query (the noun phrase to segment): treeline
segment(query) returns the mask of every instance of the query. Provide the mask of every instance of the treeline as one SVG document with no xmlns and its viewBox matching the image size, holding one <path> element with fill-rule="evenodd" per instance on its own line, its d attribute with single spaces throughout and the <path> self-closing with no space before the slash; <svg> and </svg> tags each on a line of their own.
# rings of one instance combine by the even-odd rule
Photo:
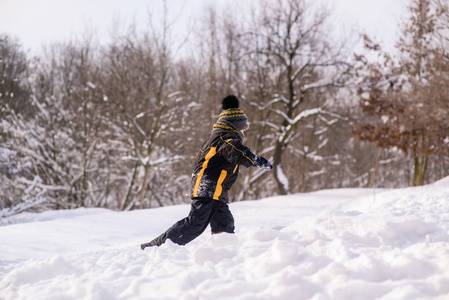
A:
<svg viewBox="0 0 449 300">
<path fill-rule="evenodd" d="M 159 30 L 137 31 L 135 25 L 116 33 L 108 45 L 98 45 L 88 38 L 50 46 L 44 56 L 28 57 L 18 40 L 4 34 L 0 36 L 0 217 L 26 210 L 65 209 L 80 207 L 105 207 L 118 210 L 138 209 L 176 204 L 188 201 L 193 157 L 217 120 L 222 98 L 231 93 L 238 96 L 251 124 L 246 143 L 255 152 L 270 159 L 275 167 L 273 173 L 251 168 L 243 171 L 232 196 L 235 201 L 331 188 L 352 187 L 393 187 L 428 183 L 449 175 L 449 115 L 449 58 L 447 50 L 449 14 L 443 1 L 411 0 L 410 17 L 404 26 L 395 56 L 384 52 L 365 35 L 364 40 L 367 51 L 355 54 L 345 39 L 336 39 L 329 24 L 330 13 L 302 0 L 279 0 L 254 5 L 247 19 L 233 18 L 229 15 L 211 10 L 206 11 L 201 33 L 180 42 L 172 38 L 172 29 L 165 18 Z"/>
</svg>

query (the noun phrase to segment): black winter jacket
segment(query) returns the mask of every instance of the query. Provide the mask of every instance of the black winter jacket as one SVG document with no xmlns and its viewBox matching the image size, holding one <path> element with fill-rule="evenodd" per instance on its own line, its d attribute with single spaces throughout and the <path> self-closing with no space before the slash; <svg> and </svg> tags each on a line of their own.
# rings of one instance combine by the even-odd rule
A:
<svg viewBox="0 0 449 300">
<path fill-rule="evenodd" d="M 234 132 L 225 130 L 212 131 L 210 138 L 203 143 L 203 144 L 194 161 L 194 169 L 191 182 L 191 198 L 206 198 L 228 202 L 228 192 L 237 179 L 240 165 L 250 167 L 254 165 L 257 157 L 250 149 L 242 144 L 242 137 L 238 134 Z"/>
</svg>

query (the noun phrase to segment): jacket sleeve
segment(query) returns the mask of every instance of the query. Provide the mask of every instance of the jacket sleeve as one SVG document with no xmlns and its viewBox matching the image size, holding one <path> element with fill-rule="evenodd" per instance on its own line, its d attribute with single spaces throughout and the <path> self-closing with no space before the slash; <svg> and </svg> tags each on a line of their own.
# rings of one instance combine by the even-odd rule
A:
<svg viewBox="0 0 449 300">
<path fill-rule="evenodd" d="M 218 150 L 221 155 L 230 163 L 234 163 L 248 167 L 254 166 L 256 162 L 257 156 L 247 147 L 243 145 L 239 139 L 224 139 L 220 137 L 222 140 L 222 144 Z"/>
</svg>

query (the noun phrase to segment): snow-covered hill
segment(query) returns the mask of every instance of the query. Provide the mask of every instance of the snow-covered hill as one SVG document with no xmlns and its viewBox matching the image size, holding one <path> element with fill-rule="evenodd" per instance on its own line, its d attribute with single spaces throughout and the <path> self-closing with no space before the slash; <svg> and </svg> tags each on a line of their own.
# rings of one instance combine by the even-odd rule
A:
<svg viewBox="0 0 449 300">
<path fill-rule="evenodd" d="M 425 187 L 392 190 L 343 189 L 233 203 L 231 209 L 236 220 L 236 234 L 211 235 L 207 232 L 186 246 L 179 246 L 169 242 L 159 248 L 150 248 L 141 252 L 139 244 L 150 240 L 188 213 L 189 205 L 128 212 L 114 212 L 102 209 L 82 209 L 34 214 L 25 213 L 6 220 L 11 224 L 0 227 L 0 299 L 105 299 L 303 299 L 408 299 L 449 299 L 449 178 Z"/>
</svg>

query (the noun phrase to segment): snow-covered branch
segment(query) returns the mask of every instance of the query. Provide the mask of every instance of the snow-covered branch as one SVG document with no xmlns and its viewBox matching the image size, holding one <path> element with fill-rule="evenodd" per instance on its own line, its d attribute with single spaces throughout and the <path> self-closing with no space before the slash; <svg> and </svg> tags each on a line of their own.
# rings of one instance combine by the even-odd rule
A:
<svg viewBox="0 0 449 300">
<path fill-rule="evenodd" d="M 272 128 L 276 131 L 278 131 L 280 128 L 280 126 L 267 120 L 258 122 L 256 122 L 262 126 L 267 126 Z"/>
<path fill-rule="evenodd" d="M 320 114 L 323 110 L 320 108 L 315 108 L 311 109 L 305 110 L 300 113 L 294 118 L 292 119 L 287 116 L 285 112 L 282 111 L 277 109 L 273 109 L 272 111 L 273 111 L 284 118 L 288 123 L 290 126 L 294 126 L 295 125 L 300 121 L 312 115 Z"/>
<path fill-rule="evenodd" d="M 250 106 L 251 105 L 257 108 L 258 110 L 263 111 L 270 107 L 279 102 L 282 102 L 282 97 L 275 97 L 275 98 L 268 102 L 262 105 L 258 104 L 260 103 L 250 102 Z"/>
<path fill-rule="evenodd" d="M 46 190 L 42 190 L 39 194 L 34 197 L 30 199 L 24 200 L 21 202 L 11 207 L 3 208 L 5 209 L 0 210 L 0 219 L 15 215 L 40 205 L 46 202 L 48 200 L 43 196 L 46 192 Z"/>
<path fill-rule="evenodd" d="M 20 178 L 19 181 L 26 184 L 33 185 L 31 186 L 36 187 L 49 191 L 59 191 L 70 192 L 70 188 L 69 186 L 51 185 L 42 184 L 41 182 L 37 181 L 30 181 L 24 178 Z"/>
</svg>

